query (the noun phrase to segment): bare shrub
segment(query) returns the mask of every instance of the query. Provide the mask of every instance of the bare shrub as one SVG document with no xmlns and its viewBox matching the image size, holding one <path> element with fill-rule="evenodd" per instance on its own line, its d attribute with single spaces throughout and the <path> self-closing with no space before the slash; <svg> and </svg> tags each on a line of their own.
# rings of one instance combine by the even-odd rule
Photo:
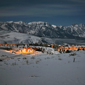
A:
<svg viewBox="0 0 85 85">
<path fill-rule="evenodd" d="M 4 60 L 2 59 L 0 59 L 0 62 Z"/>
<path fill-rule="evenodd" d="M 28 60 L 26 60 L 27 65 L 28 64 Z"/>
<path fill-rule="evenodd" d="M 73 54 L 69 54 L 69 56 L 75 56 L 77 54 L 75 53 L 71 53 Z"/>
<path fill-rule="evenodd" d="M 62 60 L 59 56 L 58 60 Z"/>
<path fill-rule="evenodd" d="M 34 55 L 33 57 L 32 55 L 31 59 L 35 59 Z"/>
<path fill-rule="evenodd" d="M 75 62 L 75 56 L 73 59 L 73 62 Z"/>
<path fill-rule="evenodd" d="M 14 57 L 10 58 L 13 59 L 14 59 Z"/>
<path fill-rule="evenodd" d="M 36 64 L 40 63 L 39 62 L 39 60 L 36 60 Z"/>
<path fill-rule="evenodd" d="M 50 57 L 47 57 L 47 59 L 50 59 Z"/>
<path fill-rule="evenodd" d="M 6 63 L 5 61 L 4 64 L 8 65 L 7 61 Z"/>
<path fill-rule="evenodd" d="M 13 67 L 15 65 L 17 65 L 15 61 L 13 64 L 12 62 Z"/>
<path fill-rule="evenodd" d="M 27 59 L 25 56 L 23 59 Z"/>
<path fill-rule="evenodd" d="M 39 76 L 33 75 L 30 76 L 33 77 L 37 77 Z"/>
</svg>

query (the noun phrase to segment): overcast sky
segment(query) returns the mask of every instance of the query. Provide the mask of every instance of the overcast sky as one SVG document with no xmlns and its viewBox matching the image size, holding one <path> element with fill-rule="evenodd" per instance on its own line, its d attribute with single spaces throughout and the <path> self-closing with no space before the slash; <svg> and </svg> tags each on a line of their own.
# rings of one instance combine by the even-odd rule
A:
<svg viewBox="0 0 85 85">
<path fill-rule="evenodd" d="M 81 23 L 85 24 L 85 0 L 0 0 L 0 21 L 23 21 L 29 23 L 29 22 L 38 21 L 42 21 L 47 22 L 51 24 L 58 25 L 62 25 L 67 26 L 71 25 L 75 23 L 81 24 Z"/>
</svg>

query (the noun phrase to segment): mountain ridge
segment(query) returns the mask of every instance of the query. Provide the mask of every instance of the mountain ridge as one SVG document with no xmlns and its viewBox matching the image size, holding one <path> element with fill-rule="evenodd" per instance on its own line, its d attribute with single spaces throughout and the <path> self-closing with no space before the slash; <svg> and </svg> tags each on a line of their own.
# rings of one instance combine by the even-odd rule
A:
<svg viewBox="0 0 85 85">
<path fill-rule="evenodd" d="M 11 31 L 16 32 L 29 34 L 40 37 L 44 37 L 55 38 L 72 38 L 70 39 L 74 38 L 72 39 L 79 38 L 85 38 L 85 24 L 74 24 L 70 26 L 64 26 L 60 25 L 62 26 L 58 26 L 51 24 L 50 24 L 47 22 L 41 22 L 43 21 L 35 22 L 26 23 L 22 21 L 15 22 L 13 21 L 8 21 L 6 22 L 0 22 L 0 31 L 4 30 L 5 31 Z"/>
</svg>

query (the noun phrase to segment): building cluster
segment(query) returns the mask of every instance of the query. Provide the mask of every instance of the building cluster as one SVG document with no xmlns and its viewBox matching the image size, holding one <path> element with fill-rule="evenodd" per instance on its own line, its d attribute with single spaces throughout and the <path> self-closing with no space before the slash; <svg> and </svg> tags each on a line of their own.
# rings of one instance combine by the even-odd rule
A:
<svg viewBox="0 0 85 85">
<path fill-rule="evenodd" d="M 32 44 L 34 45 L 31 44 L 0 44 L 0 49 L 2 47 L 6 47 L 4 48 L 9 49 L 7 48 L 8 46 L 10 50 L 11 49 L 15 48 L 19 50 L 20 49 L 31 47 L 32 47 L 34 48 L 33 49 L 37 51 L 42 51 L 43 53 L 44 49 L 43 47 L 48 47 L 55 48 L 53 49 L 60 52 L 73 51 L 85 50 L 85 46 L 73 45 L 67 45 L 69 44 L 64 45 L 52 44 Z M 38 48 L 40 47 L 36 48 L 36 47 L 37 46 L 41 46 L 43 48 Z M 35 47 L 33 47 L 33 46 L 35 46 Z"/>
<path fill-rule="evenodd" d="M 16 44 L 0 44 L 0 46 L 16 46 Z"/>
<path fill-rule="evenodd" d="M 85 46 L 78 46 L 70 45 L 72 46 L 68 45 L 67 46 L 63 45 L 60 45 L 58 49 L 56 50 L 61 51 L 66 51 L 64 52 L 69 51 L 74 51 L 85 50 Z"/>
</svg>

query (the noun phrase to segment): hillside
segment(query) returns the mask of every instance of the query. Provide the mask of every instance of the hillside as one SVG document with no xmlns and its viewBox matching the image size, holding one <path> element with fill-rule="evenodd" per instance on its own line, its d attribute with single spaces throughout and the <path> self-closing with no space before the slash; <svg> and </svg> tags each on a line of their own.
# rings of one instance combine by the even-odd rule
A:
<svg viewBox="0 0 85 85">
<path fill-rule="evenodd" d="M 29 34 L 34 35 L 39 37 L 43 37 L 58 38 L 69 38 L 73 39 L 78 38 L 85 38 L 85 24 L 81 24 L 77 25 L 79 24 L 74 24 L 70 26 L 60 26 L 52 25 L 46 22 L 36 22 L 26 23 L 21 21 L 17 22 L 9 21 L 7 22 L 0 22 L 0 31 L 3 30 L 8 31 L 12 31 L 16 32 Z"/>
<path fill-rule="evenodd" d="M 33 43 L 47 43 L 51 44 L 54 43 L 61 44 L 65 43 L 76 44 L 81 44 L 81 43 L 85 44 L 84 41 L 85 43 L 85 25 L 83 24 L 74 24 L 70 26 L 60 26 L 52 25 L 46 22 L 36 22 L 26 23 L 21 21 L 17 22 L 10 21 L 8 22 L 0 22 L 0 44 L 7 43 L 11 44 L 12 43 L 18 43 L 18 44 L 22 43 L 26 44 Z"/>
<path fill-rule="evenodd" d="M 6 57 L 11 57 L 8 59 L 3 60 L 5 61 L 0 61 L 0 85 L 58 85 L 56 84 L 61 85 L 85 85 L 85 51 L 76 51 L 71 53 L 57 54 L 49 55 L 45 53 L 42 53 L 40 52 L 28 55 L 23 55 L 19 56 L 17 55 L 17 57 L 12 57 L 16 55 L 17 54 L 12 54 L 4 51 L 2 50 L 0 50 L 0 56 L 1 58 Z M 77 55 L 71 56 L 71 54 L 72 54 L 74 53 Z M 75 62 L 73 62 L 73 60 L 75 57 Z"/>
</svg>

